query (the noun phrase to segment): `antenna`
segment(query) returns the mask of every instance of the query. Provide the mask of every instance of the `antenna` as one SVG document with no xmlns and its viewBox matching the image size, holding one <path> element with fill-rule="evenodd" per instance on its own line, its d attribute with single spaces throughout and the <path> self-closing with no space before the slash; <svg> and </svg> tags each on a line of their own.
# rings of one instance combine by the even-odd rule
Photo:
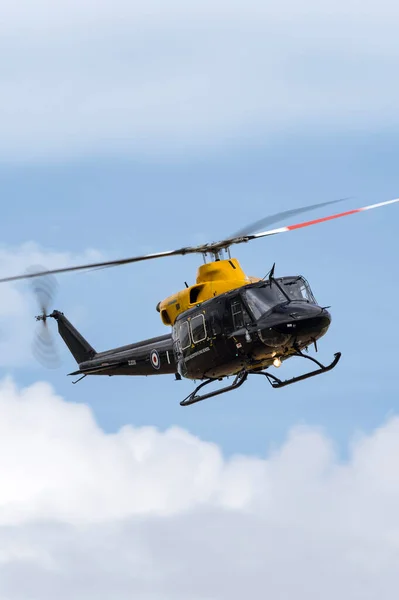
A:
<svg viewBox="0 0 399 600">
<path fill-rule="evenodd" d="M 276 263 L 274 263 L 271 270 L 270 269 L 269 277 L 269 281 L 270 281 L 274 278 L 274 274 Z"/>
</svg>

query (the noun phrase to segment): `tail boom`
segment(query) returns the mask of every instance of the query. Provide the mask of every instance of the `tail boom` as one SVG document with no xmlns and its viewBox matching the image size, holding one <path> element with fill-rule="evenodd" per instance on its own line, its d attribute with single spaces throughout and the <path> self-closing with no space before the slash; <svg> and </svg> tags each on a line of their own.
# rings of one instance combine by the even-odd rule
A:
<svg viewBox="0 0 399 600">
<path fill-rule="evenodd" d="M 49 316 L 57 321 L 59 333 L 75 359 L 79 366 L 79 370 L 75 371 L 69 375 L 145 375 L 143 376 L 176 373 L 176 366 L 173 348 L 173 342 L 171 334 L 147 339 L 139 342 L 102 352 L 97 352 L 60 311 L 55 310 Z"/>
</svg>

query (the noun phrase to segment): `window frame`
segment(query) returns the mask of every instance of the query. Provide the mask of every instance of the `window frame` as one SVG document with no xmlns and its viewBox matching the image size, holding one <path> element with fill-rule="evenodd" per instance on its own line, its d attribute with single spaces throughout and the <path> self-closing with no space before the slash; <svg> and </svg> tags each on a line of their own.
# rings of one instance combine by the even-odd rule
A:
<svg viewBox="0 0 399 600">
<path fill-rule="evenodd" d="M 178 334 L 179 343 L 182 351 L 186 350 L 191 347 L 192 340 L 191 329 L 188 319 L 180 323 L 180 326 Z M 183 347 L 182 342 L 182 334 L 181 336 L 183 326 L 187 326 L 188 336 L 188 345 L 187 345 Z"/>
<path fill-rule="evenodd" d="M 205 317 L 203 313 L 198 313 L 198 314 L 192 317 L 189 322 L 190 325 L 189 330 L 190 328 L 191 339 L 193 344 L 198 344 L 206 340 L 207 338 L 207 330 Z M 197 318 L 202 318 L 204 337 L 203 337 L 199 339 L 195 340 L 192 328 L 192 323 L 195 319 L 199 319 Z"/>
<path fill-rule="evenodd" d="M 230 308 L 232 317 L 233 325 L 234 329 L 245 326 L 244 325 L 244 321 L 243 306 L 240 296 L 235 296 L 237 297 L 232 298 L 230 302 Z M 236 323 L 237 317 L 239 317 L 241 321 L 241 325 Z M 238 307 L 238 311 L 234 312 L 234 307 Z"/>
</svg>

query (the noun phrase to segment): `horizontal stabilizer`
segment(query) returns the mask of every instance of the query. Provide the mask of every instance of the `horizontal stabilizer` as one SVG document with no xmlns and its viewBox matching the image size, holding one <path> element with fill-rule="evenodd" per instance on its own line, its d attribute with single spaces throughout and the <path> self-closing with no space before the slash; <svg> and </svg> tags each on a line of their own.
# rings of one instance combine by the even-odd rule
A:
<svg viewBox="0 0 399 600">
<path fill-rule="evenodd" d="M 81 375 L 86 374 L 84 375 L 97 374 L 109 371 L 114 369 L 121 365 L 115 364 L 111 365 L 107 365 L 91 367 L 75 371 L 68 374 L 68 375 L 72 376 Z"/>
</svg>

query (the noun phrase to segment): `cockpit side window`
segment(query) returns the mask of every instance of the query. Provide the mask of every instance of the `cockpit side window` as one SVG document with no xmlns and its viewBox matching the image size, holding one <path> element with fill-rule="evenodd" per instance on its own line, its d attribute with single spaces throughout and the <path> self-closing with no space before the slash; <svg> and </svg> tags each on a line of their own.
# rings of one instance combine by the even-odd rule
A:
<svg viewBox="0 0 399 600">
<path fill-rule="evenodd" d="M 285 292 L 291 300 L 301 300 L 306 301 L 312 303 L 316 303 L 315 299 L 308 283 L 303 277 L 299 276 L 294 278 L 284 278 L 280 281 Z"/>
</svg>

